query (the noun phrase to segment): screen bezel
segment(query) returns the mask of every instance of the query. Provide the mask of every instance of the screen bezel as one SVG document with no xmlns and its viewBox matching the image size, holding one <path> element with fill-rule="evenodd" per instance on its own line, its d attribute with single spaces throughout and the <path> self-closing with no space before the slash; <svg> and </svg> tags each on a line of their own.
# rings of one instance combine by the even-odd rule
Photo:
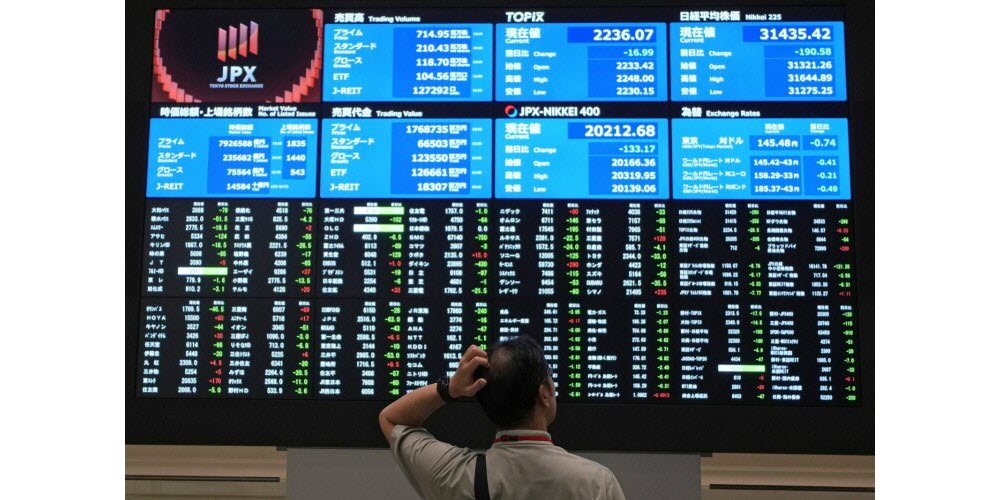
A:
<svg viewBox="0 0 1000 500">
<path fill-rule="evenodd" d="M 159 0 L 126 2 L 126 237 L 125 308 L 126 444 L 254 445 L 305 447 L 386 447 L 376 417 L 386 403 L 377 401 L 148 399 L 136 398 L 136 381 L 146 165 L 150 112 L 151 61 L 154 11 L 161 8 L 220 9 L 281 8 L 405 9 L 478 7 L 541 10 L 548 8 L 644 7 L 693 8 L 816 6 L 844 8 L 854 215 L 856 234 L 857 283 L 860 348 L 861 405 L 856 407 L 785 407 L 569 403 L 560 405 L 556 421 L 550 430 L 559 446 L 576 451 L 700 452 L 874 454 L 874 290 L 874 112 L 874 4 L 857 0 L 833 2 L 807 0 L 719 1 L 709 6 L 680 1 L 627 2 L 550 0 L 543 2 L 459 2 L 436 0 L 383 2 L 274 0 L 226 1 Z M 495 430 L 475 403 L 462 402 L 446 406 L 432 417 L 426 426 L 438 437 L 458 445 L 487 448 Z"/>
</svg>

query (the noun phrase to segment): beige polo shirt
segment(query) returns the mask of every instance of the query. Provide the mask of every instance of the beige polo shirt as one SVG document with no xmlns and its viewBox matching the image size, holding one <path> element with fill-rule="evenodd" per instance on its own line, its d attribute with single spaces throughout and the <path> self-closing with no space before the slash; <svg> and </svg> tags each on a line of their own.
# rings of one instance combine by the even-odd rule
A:
<svg viewBox="0 0 1000 500">
<path fill-rule="evenodd" d="M 617 480 L 611 471 L 602 465 L 572 454 L 548 441 L 506 441 L 496 443 L 485 452 L 491 500 L 524 499 L 572 500 L 581 499 L 625 499 Z M 461 448 L 436 440 L 425 428 L 396 425 L 390 436 L 390 449 L 408 480 L 424 499 L 474 499 L 475 457 L 477 453 L 467 448 Z M 541 436 L 552 439 L 547 432 L 528 430 L 499 431 L 496 435 Z"/>
</svg>

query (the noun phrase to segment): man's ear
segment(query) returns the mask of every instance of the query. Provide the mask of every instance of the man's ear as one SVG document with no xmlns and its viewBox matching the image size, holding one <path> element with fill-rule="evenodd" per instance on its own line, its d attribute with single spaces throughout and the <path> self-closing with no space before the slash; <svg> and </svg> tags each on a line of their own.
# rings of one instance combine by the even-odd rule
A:
<svg viewBox="0 0 1000 500">
<path fill-rule="evenodd" d="M 543 383 L 539 385 L 537 395 L 538 402 L 544 407 L 548 407 L 551 406 L 554 400 L 554 388 L 547 383 Z"/>
</svg>

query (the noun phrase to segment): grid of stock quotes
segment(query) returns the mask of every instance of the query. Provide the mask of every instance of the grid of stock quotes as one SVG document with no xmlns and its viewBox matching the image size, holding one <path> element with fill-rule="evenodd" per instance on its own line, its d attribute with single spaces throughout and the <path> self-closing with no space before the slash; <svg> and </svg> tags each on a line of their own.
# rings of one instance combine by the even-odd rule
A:
<svg viewBox="0 0 1000 500">
<path fill-rule="evenodd" d="M 859 405 L 855 265 L 842 9 L 779 10 L 615 10 L 347 12 L 326 10 L 158 11 L 147 173 L 137 381 L 138 397 L 357 400 L 390 400 L 454 371 L 464 349 L 527 333 L 539 341 L 551 366 L 561 401 L 663 404 Z"/>
</svg>

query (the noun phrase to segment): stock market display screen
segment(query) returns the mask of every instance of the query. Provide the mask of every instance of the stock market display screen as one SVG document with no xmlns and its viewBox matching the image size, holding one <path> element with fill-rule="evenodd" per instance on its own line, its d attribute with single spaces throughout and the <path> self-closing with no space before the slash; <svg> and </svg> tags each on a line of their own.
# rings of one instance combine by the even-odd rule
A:
<svg viewBox="0 0 1000 500">
<path fill-rule="evenodd" d="M 860 406 L 857 279 L 844 8 L 787 8 L 769 10 L 652 8 L 514 10 L 508 9 L 363 9 L 155 10 L 147 163 L 128 167 L 145 171 L 140 290 L 135 388 L 136 398 L 356 401 L 389 401 L 454 370 L 464 349 L 528 333 L 544 348 L 562 402 L 671 405 Z"/>
</svg>

